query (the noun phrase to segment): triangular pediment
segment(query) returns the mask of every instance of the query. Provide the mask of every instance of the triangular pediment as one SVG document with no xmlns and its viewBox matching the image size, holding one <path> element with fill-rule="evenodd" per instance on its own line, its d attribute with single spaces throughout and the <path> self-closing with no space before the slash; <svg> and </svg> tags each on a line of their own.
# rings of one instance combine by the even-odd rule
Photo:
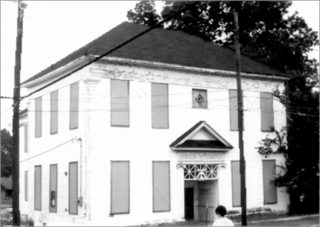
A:
<svg viewBox="0 0 320 227">
<path fill-rule="evenodd" d="M 209 151 L 220 151 L 233 149 L 232 145 L 229 143 L 220 135 L 208 124 L 204 121 L 200 121 L 177 139 L 170 145 L 171 149 L 179 151 L 180 150 Z"/>
</svg>

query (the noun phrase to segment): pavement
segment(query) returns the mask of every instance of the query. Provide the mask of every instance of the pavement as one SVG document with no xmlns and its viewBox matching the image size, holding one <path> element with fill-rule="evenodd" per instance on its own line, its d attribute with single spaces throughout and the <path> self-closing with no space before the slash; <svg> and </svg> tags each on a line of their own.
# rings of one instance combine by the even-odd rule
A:
<svg viewBox="0 0 320 227">
<path fill-rule="evenodd" d="M 319 217 L 319 214 L 315 214 L 311 215 L 304 215 L 293 217 L 282 218 L 274 219 L 263 220 L 255 221 L 251 221 L 247 223 L 256 223 L 267 222 L 271 222 L 286 221 L 299 220 L 307 218 Z M 316 225 L 311 225 L 314 227 L 320 227 L 320 225 L 318 224 Z M 236 224 L 240 224 L 242 223 L 233 222 Z"/>
</svg>

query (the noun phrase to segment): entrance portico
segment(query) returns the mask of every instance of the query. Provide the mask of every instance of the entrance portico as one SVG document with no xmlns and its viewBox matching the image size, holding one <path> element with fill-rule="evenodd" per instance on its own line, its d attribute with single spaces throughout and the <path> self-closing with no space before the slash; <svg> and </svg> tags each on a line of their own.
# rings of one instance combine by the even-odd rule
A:
<svg viewBox="0 0 320 227">
<path fill-rule="evenodd" d="M 204 121 L 201 121 L 194 126 L 170 145 L 171 149 L 178 152 L 178 163 L 177 167 L 183 169 L 184 185 L 184 207 L 185 219 L 212 223 L 216 218 L 215 209 L 219 203 L 219 192 L 218 188 L 219 180 L 219 169 L 225 167 L 225 152 L 233 148 L 233 147 Z"/>
</svg>

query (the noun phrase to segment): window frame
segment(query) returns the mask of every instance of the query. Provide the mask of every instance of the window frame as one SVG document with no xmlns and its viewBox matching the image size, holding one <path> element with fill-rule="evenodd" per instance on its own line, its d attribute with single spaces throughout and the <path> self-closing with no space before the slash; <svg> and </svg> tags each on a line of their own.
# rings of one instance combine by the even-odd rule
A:
<svg viewBox="0 0 320 227">
<path fill-rule="evenodd" d="M 152 205 L 153 213 L 160 213 L 167 212 L 171 212 L 171 174 L 170 161 L 152 161 L 152 197 L 153 197 L 152 201 Z M 169 200 L 169 206 L 168 210 L 155 210 L 155 181 L 154 172 L 155 174 L 154 165 L 156 163 L 168 163 L 168 184 L 169 190 L 168 188 L 169 196 L 168 194 Z"/>
<path fill-rule="evenodd" d="M 40 168 L 40 181 L 39 179 L 40 189 L 39 197 L 40 201 L 40 207 L 38 210 L 36 207 L 36 197 L 37 199 L 36 187 L 37 183 L 36 182 L 36 171 L 38 170 L 35 170 L 34 187 L 34 210 L 37 211 L 41 211 L 42 209 L 42 166 L 40 165 L 36 165 L 35 168 Z"/>
<path fill-rule="evenodd" d="M 208 95 L 208 91 L 209 90 L 205 89 L 192 88 L 192 108 L 195 109 L 209 109 Z M 195 104 L 197 101 L 195 99 L 195 95 L 196 91 L 200 91 L 204 92 L 205 93 L 205 97 L 203 97 L 205 102 L 205 106 L 204 107 L 198 106 L 199 107 L 195 106 Z M 200 92 L 198 93 L 202 94 Z"/>
<path fill-rule="evenodd" d="M 111 161 L 110 162 L 111 173 L 110 180 L 110 214 L 111 216 L 116 215 L 130 214 L 130 200 L 131 202 L 130 194 L 131 190 L 130 185 L 131 178 L 130 180 L 130 161 L 122 160 L 113 160 Z M 113 193 L 112 187 L 113 183 L 113 171 L 114 171 L 112 167 L 112 163 L 116 163 L 114 162 L 119 162 L 128 163 L 128 212 L 113 212 L 112 208 L 113 201 L 112 203 Z"/>
<path fill-rule="evenodd" d="M 49 182 L 49 212 L 52 213 L 57 213 L 58 203 L 58 164 L 51 164 L 50 166 L 50 170 L 49 175 L 50 173 L 49 177 L 50 175 Z M 52 166 L 56 166 L 56 179 L 55 196 L 55 205 L 54 210 L 52 210 L 51 203 L 51 168 Z"/>
</svg>

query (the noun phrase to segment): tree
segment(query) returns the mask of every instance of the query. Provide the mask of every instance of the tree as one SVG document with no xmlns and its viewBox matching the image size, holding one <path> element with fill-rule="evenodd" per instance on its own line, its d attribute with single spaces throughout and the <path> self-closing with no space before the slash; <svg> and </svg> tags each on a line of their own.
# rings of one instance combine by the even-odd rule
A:
<svg viewBox="0 0 320 227">
<path fill-rule="evenodd" d="M 180 30 L 190 35 L 196 36 L 208 42 L 212 42 L 233 49 L 234 39 L 234 29 L 233 10 L 236 6 L 239 11 L 239 16 L 241 53 L 282 71 L 295 70 L 302 72 L 310 71 L 314 72 L 316 61 L 308 59 L 307 54 L 315 45 L 319 45 L 318 34 L 310 29 L 303 18 L 299 17 L 297 11 L 294 15 L 288 16 L 288 9 L 292 3 L 288 1 L 262 1 L 246 2 L 204 1 L 198 3 L 195 7 L 191 7 L 180 15 L 168 22 L 165 27 L 167 29 Z M 133 23 L 142 24 L 150 26 L 155 24 L 153 22 L 169 16 L 183 8 L 192 2 L 176 1 L 166 1 L 160 17 L 153 8 L 155 8 L 154 1 L 141 1 L 136 6 L 134 11 L 130 10 L 128 13 L 128 20 Z"/>
<path fill-rule="evenodd" d="M 246 55 L 260 62 L 264 63 L 285 73 L 290 76 L 290 80 L 286 83 L 284 92 L 275 91 L 275 95 L 287 109 L 288 115 L 288 128 L 279 132 L 277 139 L 267 138 L 263 140 L 259 152 L 280 152 L 286 156 L 286 166 L 282 166 L 286 170 L 282 175 L 278 176 L 275 182 L 277 186 L 286 186 L 290 195 L 290 212 L 294 213 L 305 212 L 313 212 L 318 209 L 319 193 L 319 121 L 317 117 L 319 113 L 319 93 L 312 90 L 319 86 L 318 64 L 315 59 L 309 59 L 307 54 L 315 46 L 319 45 L 318 36 L 296 12 L 292 15 L 288 15 L 288 8 L 293 4 L 288 1 L 276 1 L 230 2 L 204 1 L 198 3 L 167 23 L 164 29 L 179 30 L 193 36 L 197 36 L 207 42 L 211 42 L 233 50 L 234 38 L 233 10 L 237 8 L 239 15 L 241 54 Z M 128 12 L 128 18 L 130 22 L 147 25 L 155 18 L 166 18 L 192 2 L 172 1 L 166 1 L 160 17 L 155 11 L 146 15 L 142 6 L 154 8 L 154 1 L 142 1 L 136 5 L 136 12 L 131 11 L 130 18 Z M 272 151 L 270 144 L 277 143 L 283 133 L 287 134 L 287 146 L 282 146 L 280 150 Z M 133 19 L 142 17 L 143 19 Z"/>
<path fill-rule="evenodd" d="M 129 10 L 127 14 L 127 16 L 130 22 L 137 24 L 141 24 L 149 26 L 153 26 L 161 20 L 161 17 L 156 13 L 154 0 L 146 0 L 138 3 L 136 5 L 134 10 Z"/>
<path fill-rule="evenodd" d="M 5 129 L 2 129 L 1 132 L 1 177 L 8 177 L 11 175 L 12 171 L 12 160 L 11 156 L 12 150 L 12 137 L 10 134 L 10 132 Z"/>
<path fill-rule="evenodd" d="M 278 153 L 283 154 L 286 159 L 285 166 L 278 166 L 283 170 L 276 178 L 274 184 L 279 187 L 285 187 L 290 196 L 290 205 L 289 209 L 290 213 L 318 213 L 319 211 L 319 121 L 319 92 L 312 91 L 313 86 L 308 84 L 305 77 L 300 75 L 296 75 L 289 80 L 283 93 L 275 92 L 283 105 L 287 106 L 288 118 L 288 124 L 287 128 L 280 131 L 275 130 L 276 138 L 268 138 L 262 139 L 258 148 L 258 152 L 262 155 L 267 156 Z M 287 142 L 285 139 L 287 136 Z"/>
</svg>

